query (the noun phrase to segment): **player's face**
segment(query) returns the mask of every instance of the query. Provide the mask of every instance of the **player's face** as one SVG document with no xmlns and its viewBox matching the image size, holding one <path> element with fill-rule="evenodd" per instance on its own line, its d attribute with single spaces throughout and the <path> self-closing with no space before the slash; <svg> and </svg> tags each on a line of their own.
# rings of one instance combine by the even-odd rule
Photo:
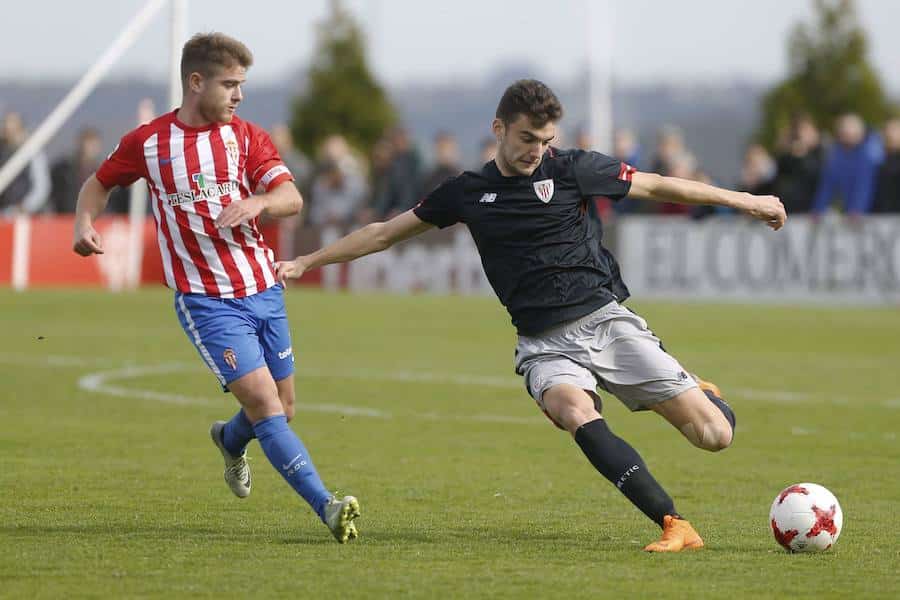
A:
<svg viewBox="0 0 900 600">
<path fill-rule="evenodd" d="M 246 81 L 246 68 L 239 65 L 230 67 L 221 69 L 212 77 L 203 79 L 201 87 L 198 108 L 201 115 L 204 119 L 211 122 L 230 123 L 243 97 L 241 87 Z"/>
<path fill-rule="evenodd" d="M 500 119 L 495 119 L 492 128 L 498 140 L 498 145 L 496 159 L 502 172 L 507 171 L 517 175 L 530 176 L 539 166 L 543 156 L 556 136 L 556 123 L 551 121 L 541 127 L 537 127 L 524 115 L 518 115 L 516 119 L 507 124 Z"/>
</svg>

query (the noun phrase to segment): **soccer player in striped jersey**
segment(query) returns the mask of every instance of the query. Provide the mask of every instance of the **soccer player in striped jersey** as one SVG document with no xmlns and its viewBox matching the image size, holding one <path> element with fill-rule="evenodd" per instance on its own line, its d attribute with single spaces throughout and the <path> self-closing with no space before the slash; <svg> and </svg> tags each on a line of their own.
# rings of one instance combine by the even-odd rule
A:
<svg viewBox="0 0 900 600">
<path fill-rule="evenodd" d="M 97 172 L 84 183 L 78 198 L 73 248 L 81 256 L 104 253 L 103 240 L 92 224 L 106 206 L 110 189 L 144 179 L 149 189 L 167 285 L 175 290 L 174 306 L 183 329 L 225 391 L 233 393 L 242 407 L 229 421 L 214 422 L 209 433 L 225 460 L 225 479 L 234 494 L 243 499 L 250 494 L 251 480 L 245 446 L 255 437 L 273 466 L 326 524 L 340 544 L 358 536 L 354 521 L 359 514 L 359 503 L 353 496 L 336 497 L 324 486 L 303 443 L 287 424 L 294 414 L 294 357 L 281 284 L 275 276 L 274 255 L 259 231 L 258 216 L 285 217 L 298 213 L 303 203 L 291 176 L 265 130 L 236 116 L 252 55 L 243 43 L 220 33 L 194 35 L 184 46 L 181 61 L 183 99 L 180 107 L 126 134 Z"/>
</svg>

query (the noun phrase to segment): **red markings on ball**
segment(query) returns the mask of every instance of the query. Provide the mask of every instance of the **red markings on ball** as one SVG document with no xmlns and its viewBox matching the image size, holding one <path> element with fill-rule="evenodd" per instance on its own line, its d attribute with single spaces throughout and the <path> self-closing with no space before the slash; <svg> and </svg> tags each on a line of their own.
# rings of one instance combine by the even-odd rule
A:
<svg viewBox="0 0 900 600">
<path fill-rule="evenodd" d="M 816 521 L 807 533 L 806 537 L 811 538 L 817 536 L 823 531 L 827 532 L 833 537 L 837 535 L 837 528 L 834 521 L 836 510 L 836 506 L 833 504 L 829 510 L 823 510 L 814 505 L 811 508 L 816 517 Z"/>
<path fill-rule="evenodd" d="M 793 529 L 782 532 L 773 518 L 771 521 L 771 527 L 775 538 L 778 543 L 788 550 L 792 550 L 790 543 L 799 533 L 798 531 Z"/>
<path fill-rule="evenodd" d="M 779 505 L 783 503 L 787 496 L 793 493 L 808 495 L 809 491 L 805 488 L 798 485 L 794 485 L 782 491 L 778 498 L 778 503 Z"/>
</svg>

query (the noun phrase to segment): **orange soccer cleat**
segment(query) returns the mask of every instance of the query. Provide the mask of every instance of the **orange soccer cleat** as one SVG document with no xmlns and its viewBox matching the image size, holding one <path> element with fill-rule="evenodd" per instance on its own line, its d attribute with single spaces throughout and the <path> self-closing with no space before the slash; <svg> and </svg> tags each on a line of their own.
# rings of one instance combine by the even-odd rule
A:
<svg viewBox="0 0 900 600">
<path fill-rule="evenodd" d="M 721 392 L 719 388 L 716 384 L 704 380 L 699 377 L 695 374 L 692 374 L 693 377 L 702 391 L 706 392 L 707 391 L 713 393 L 716 397 L 721 398 L 723 397 Z"/>
<path fill-rule="evenodd" d="M 670 515 L 664 516 L 663 532 L 659 541 L 647 545 L 644 550 L 648 552 L 677 552 L 689 549 L 698 549 L 704 547 L 704 542 L 688 521 L 674 517 Z"/>
</svg>

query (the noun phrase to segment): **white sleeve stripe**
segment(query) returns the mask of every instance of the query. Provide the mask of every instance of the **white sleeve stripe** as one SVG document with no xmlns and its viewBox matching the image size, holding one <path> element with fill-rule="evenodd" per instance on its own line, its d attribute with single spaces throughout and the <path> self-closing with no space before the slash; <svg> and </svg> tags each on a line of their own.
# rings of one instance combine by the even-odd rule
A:
<svg viewBox="0 0 900 600">
<path fill-rule="evenodd" d="M 184 301 L 182 293 L 176 294 L 178 305 L 188 327 L 192 340 L 206 363 L 219 381 L 221 385 L 225 386 L 227 382 L 204 344 L 197 329 L 191 314 Z"/>
<path fill-rule="evenodd" d="M 261 178 L 259 182 L 261 186 L 267 187 L 270 182 L 280 175 L 285 174 L 290 175 L 290 171 L 286 166 L 282 165 L 278 165 L 268 170 Z"/>
</svg>

